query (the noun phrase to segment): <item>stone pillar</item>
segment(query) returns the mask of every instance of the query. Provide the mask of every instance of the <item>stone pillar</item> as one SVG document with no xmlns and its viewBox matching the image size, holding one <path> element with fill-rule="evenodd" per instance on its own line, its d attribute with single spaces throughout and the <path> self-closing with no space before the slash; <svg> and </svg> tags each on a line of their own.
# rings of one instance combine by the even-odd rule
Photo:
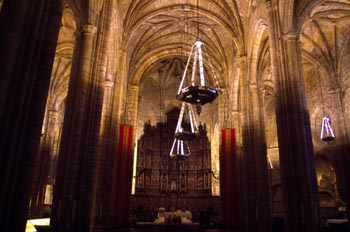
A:
<svg viewBox="0 0 350 232">
<path fill-rule="evenodd" d="M 242 105 L 244 105 L 242 112 L 242 144 L 243 142 L 242 164 L 240 172 L 244 173 L 243 177 L 242 188 L 243 193 L 242 196 L 244 203 L 244 228 L 250 231 L 271 231 L 270 216 L 269 187 L 268 182 L 267 155 L 265 135 L 265 127 L 263 114 L 262 95 L 256 83 L 247 79 L 249 78 L 254 80 L 258 77 L 249 77 L 243 74 L 241 93 L 242 91 Z M 246 57 L 242 57 L 240 63 L 242 70 L 248 70 Z"/>
<path fill-rule="evenodd" d="M 112 225 L 113 220 L 109 220 L 113 210 L 112 198 L 113 192 L 112 190 L 114 185 L 110 178 L 114 170 L 113 167 L 113 160 L 115 155 L 117 136 L 117 127 L 114 104 L 113 106 L 114 96 L 114 90 L 115 86 L 114 82 L 110 80 L 106 80 L 105 83 L 104 99 L 103 104 L 100 130 L 99 151 L 99 167 L 97 171 L 97 183 L 94 196 L 94 209 L 92 213 L 92 221 L 90 231 L 103 231 Z"/>
<path fill-rule="evenodd" d="M 250 87 L 252 96 L 252 100 L 253 132 L 252 137 L 253 149 L 254 165 L 255 167 L 253 172 L 255 172 L 255 187 L 257 191 L 255 191 L 255 197 L 256 201 L 255 206 L 255 217 L 257 221 L 257 226 L 256 231 L 271 231 L 270 210 L 269 183 L 269 177 L 267 161 L 267 152 L 265 132 L 265 126 L 263 98 L 263 90 L 258 88 L 257 84 L 252 84 Z"/>
<path fill-rule="evenodd" d="M 0 231 L 25 231 L 29 202 L 35 172 L 38 165 L 37 161 L 41 131 L 48 92 L 52 67 L 63 8 L 62 2 L 58 0 L 49 1 L 45 0 L 34 0 L 29 5 L 28 1 L 21 0 L 4 2 L 0 14 L 0 114 L 0 190 Z M 30 16 L 33 18 L 25 18 Z"/>
<path fill-rule="evenodd" d="M 234 115 L 239 123 L 234 124 L 235 128 L 240 129 L 240 131 L 235 132 L 241 136 L 236 136 L 237 140 L 236 142 L 237 144 L 237 162 L 238 166 L 237 170 L 238 174 L 238 189 L 237 187 L 238 195 L 238 199 L 242 199 L 238 202 L 239 204 L 239 229 L 245 229 L 245 221 L 248 216 L 247 209 L 248 205 L 246 188 L 247 184 L 247 176 L 246 154 L 246 150 L 242 150 L 247 140 L 246 137 L 247 119 L 248 105 L 248 101 L 247 78 L 247 56 L 243 55 L 237 59 L 237 76 L 240 80 L 239 85 L 240 85 L 239 104 L 241 107 L 239 115 Z"/>
<path fill-rule="evenodd" d="M 29 218 L 38 218 L 43 217 L 44 205 L 45 192 L 46 188 L 46 184 L 48 184 L 48 177 L 50 169 L 51 164 L 51 160 L 54 154 L 54 147 L 56 142 L 57 136 L 57 124 L 58 112 L 50 110 L 47 114 L 46 124 L 44 133 L 42 135 L 42 139 L 38 156 L 38 163 L 40 164 L 37 170 L 33 184 L 33 193 L 31 198 L 31 202 L 29 212 Z"/>
<path fill-rule="evenodd" d="M 97 77 L 98 85 L 97 89 L 102 94 L 97 96 L 101 119 L 100 123 L 96 129 L 96 133 L 98 144 L 96 150 L 96 155 L 93 162 L 95 164 L 93 168 L 95 169 L 93 179 L 94 186 L 92 200 L 92 205 L 90 213 L 91 217 L 90 231 L 104 231 L 109 223 L 108 219 L 111 214 L 111 201 L 112 187 L 111 178 L 113 171 L 112 160 L 116 152 L 117 130 L 117 120 L 115 104 L 115 71 L 112 56 L 116 56 L 116 52 L 111 49 L 112 24 L 116 1 L 90 1 L 90 10 L 88 13 L 90 21 L 95 22 L 100 18 L 100 32 L 97 38 L 97 42 L 98 46 L 95 51 L 97 68 L 95 69 Z"/>
<path fill-rule="evenodd" d="M 126 113 L 124 121 L 125 121 L 125 124 L 131 125 L 135 127 L 137 126 L 137 118 L 138 106 L 138 102 L 139 90 L 140 90 L 139 86 L 135 85 L 129 85 L 128 90 L 128 95 L 126 107 L 125 111 Z"/>
<path fill-rule="evenodd" d="M 221 94 L 220 98 L 217 99 L 218 109 L 218 119 L 217 121 L 219 125 L 223 128 L 231 128 L 232 126 L 232 118 L 230 114 L 232 111 L 232 107 L 230 107 L 230 103 L 229 94 L 226 92 L 225 92 Z"/>
<path fill-rule="evenodd" d="M 309 115 L 307 108 L 302 66 L 300 52 L 298 37 L 292 32 L 287 35 L 282 35 L 279 20 L 279 10 L 277 1 L 272 4 L 271 1 L 267 1 L 269 25 L 272 71 L 275 83 L 276 111 L 276 117 L 279 149 L 282 190 L 285 214 L 285 227 L 286 231 L 303 231 L 314 232 L 319 231 L 320 225 L 319 202 L 313 148 Z"/>
<path fill-rule="evenodd" d="M 138 103 L 139 87 L 135 85 L 129 85 L 127 91 L 123 87 L 126 82 L 126 52 L 120 52 L 120 72 L 118 76 L 119 78 L 114 85 L 114 110 L 110 112 L 115 120 L 113 121 L 114 125 L 109 125 L 114 127 L 113 131 L 109 130 L 111 133 L 111 137 L 115 139 L 114 141 L 110 141 L 110 146 L 108 146 L 108 167 L 110 167 L 110 174 L 106 175 L 106 179 L 110 192 L 107 197 L 108 201 L 105 201 L 105 210 L 106 214 L 104 225 L 113 228 L 124 227 L 128 225 L 129 206 L 129 202 L 131 191 L 132 175 L 132 158 L 121 148 L 122 144 L 121 140 L 125 138 L 120 133 L 120 126 L 131 125 L 133 128 L 128 129 L 135 131 L 137 120 L 137 111 Z M 133 134 L 131 139 L 132 145 L 135 140 L 135 134 Z M 121 108 L 125 103 L 125 109 Z M 127 97 L 124 96 L 127 92 Z"/>
<path fill-rule="evenodd" d="M 116 93 L 117 109 L 117 115 L 120 123 L 123 117 L 125 117 L 125 109 L 126 105 L 125 101 L 126 97 L 126 91 L 128 83 L 127 82 L 127 69 L 126 65 L 127 65 L 126 61 L 127 57 L 127 53 L 123 50 L 119 50 L 119 68 L 117 76 L 116 85 L 119 88 L 115 88 Z"/>
<path fill-rule="evenodd" d="M 93 192 L 95 187 L 96 163 L 98 148 L 99 129 L 102 106 L 103 87 L 101 87 L 101 76 L 97 74 L 97 67 L 93 65 L 95 62 L 97 49 L 99 44 L 96 44 L 96 37 L 97 27 L 88 24 L 83 26 L 81 34 L 76 45 L 78 48 L 73 60 L 72 71 L 67 98 L 66 109 L 57 166 L 57 173 L 53 206 L 51 218 L 51 223 L 57 231 L 88 231 L 90 224 L 90 214 L 92 203 Z"/>
<path fill-rule="evenodd" d="M 117 65 L 119 67 L 115 69 L 116 73 L 115 75 L 108 77 L 109 81 L 106 81 L 105 93 L 103 105 L 102 118 L 100 130 L 100 148 L 99 155 L 102 163 L 98 175 L 98 185 L 96 188 L 95 205 L 99 210 L 94 212 L 93 221 L 91 231 L 102 231 L 107 228 L 119 227 L 121 225 L 118 210 L 115 206 L 114 202 L 118 201 L 119 193 L 117 184 L 120 178 L 117 174 L 119 165 L 117 164 L 118 156 L 118 138 L 119 126 L 123 121 L 126 105 L 127 81 L 126 68 L 126 61 L 127 55 L 125 51 L 119 50 L 117 53 L 118 58 Z"/>
</svg>

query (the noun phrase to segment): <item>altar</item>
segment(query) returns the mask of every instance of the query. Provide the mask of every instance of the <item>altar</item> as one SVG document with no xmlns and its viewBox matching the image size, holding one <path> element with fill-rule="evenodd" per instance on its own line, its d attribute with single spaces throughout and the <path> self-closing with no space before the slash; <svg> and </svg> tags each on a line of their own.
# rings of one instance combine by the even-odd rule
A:
<svg viewBox="0 0 350 232">
<path fill-rule="evenodd" d="M 187 220 L 192 220 L 192 213 L 190 212 L 158 212 L 158 218 L 162 217 L 167 218 L 172 216 L 175 215 L 179 217 L 189 219 Z"/>
<path fill-rule="evenodd" d="M 186 212 L 180 212 L 176 211 L 178 212 L 158 212 L 157 219 L 153 222 L 156 223 L 168 223 L 169 221 L 170 220 L 175 218 L 173 217 L 180 218 L 180 223 L 183 224 L 192 223 L 192 213 L 188 211 Z"/>
</svg>

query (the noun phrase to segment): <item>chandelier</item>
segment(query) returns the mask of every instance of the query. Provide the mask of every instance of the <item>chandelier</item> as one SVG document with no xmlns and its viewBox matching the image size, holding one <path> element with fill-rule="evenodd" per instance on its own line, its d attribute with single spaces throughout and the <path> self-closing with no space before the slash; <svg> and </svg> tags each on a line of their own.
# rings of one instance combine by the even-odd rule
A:
<svg viewBox="0 0 350 232">
<path fill-rule="evenodd" d="M 183 101 L 177 124 L 174 137 L 175 137 L 172 147 L 170 151 L 170 156 L 173 158 L 185 158 L 189 156 L 190 154 L 190 150 L 188 145 L 188 141 L 193 139 L 198 136 L 199 133 L 198 126 L 195 113 L 194 112 L 191 104 L 184 102 Z M 188 117 L 188 122 L 184 121 L 184 117 Z"/>
<path fill-rule="evenodd" d="M 316 59 L 315 69 L 317 73 L 318 81 L 320 85 L 320 99 L 322 102 L 322 109 L 323 115 L 321 129 L 320 139 L 323 141 L 327 142 L 327 143 L 332 141 L 335 139 L 335 135 L 332 128 L 332 118 L 328 115 L 325 113 L 325 109 L 323 92 L 322 83 L 319 64 L 320 64 L 319 57 L 316 53 L 315 61 Z M 312 39 L 312 43 L 316 43 L 316 38 L 314 38 L 314 33 L 312 27 L 312 25 L 314 22 L 312 18 L 309 21 L 310 31 Z"/>
<path fill-rule="evenodd" d="M 192 46 L 190 52 L 178 90 L 176 98 L 182 102 L 182 106 L 174 136 L 174 141 L 169 155 L 174 158 L 187 158 L 190 154 L 190 150 L 188 145 L 189 141 L 198 136 L 198 125 L 196 121 L 196 116 L 192 109 L 192 105 L 196 105 L 197 114 L 200 115 L 202 108 L 202 106 L 215 100 L 219 93 L 218 89 L 219 85 L 215 73 L 213 66 L 207 54 L 204 49 L 204 43 L 199 38 L 199 26 L 198 5 L 199 1 L 197 0 L 197 39 Z M 188 116 L 189 120 L 189 128 L 182 125 L 184 116 Z M 210 79 L 214 80 L 216 87 L 210 86 Z M 204 64 L 206 61 L 208 65 Z"/>
<path fill-rule="evenodd" d="M 203 57 L 203 50 L 202 48 L 204 44 L 201 40 L 197 39 L 192 46 L 190 53 L 183 75 L 178 91 L 177 95 L 177 99 L 191 104 L 195 104 L 197 108 L 197 113 L 200 114 L 201 113 L 201 109 L 204 104 L 212 102 L 219 94 L 218 89 L 207 85 L 209 74 L 206 69 L 204 64 Z M 212 65 L 210 61 L 209 57 L 207 57 L 212 76 L 215 80 L 217 87 L 218 87 L 217 79 Z M 189 70 L 189 66 L 192 61 L 192 68 L 193 69 Z M 187 86 L 184 86 L 186 80 Z"/>
<path fill-rule="evenodd" d="M 335 138 L 335 137 L 331 124 L 332 124 L 332 120 L 330 116 L 325 116 L 327 117 L 323 117 L 322 124 L 321 132 L 320 137 L 321 140 L 327 142 L 333 141 Z"/>
<path fill-rule="evenodd" d="M 170 157 L 172 158 L 181 159 L 185 159 L 189 157 L 190 153 L 189 144 L 188 146 L 188 141 L 186 140 L 175 138 L 170 151 Z"/>
<path fill-rule="evenodd" d="M 328 143 L 334 140 L 335 139 L 335 135 L 332 128 L 332 119 L 328 114 L 327 116 L 323 116 L 322 121 L 320 139 L 323 141 Z M 326 115 L 325 110 L 324 101 L 322 91 L 322 84 L 321 79 L 319 74 L 319 70 L 317 66 L 315 67 L 317 67 L 318 77 L 319 77 L 320 89 L 322 105 L 322 109 L 323 115 Z"/>
<path fill-rule="evenodd" d="M 327 142 L 327 143 L 332 141 L 335 139 L 335 135 L 332 128 L 332 119 L 331 117 L 327 115 L 328 116 L 323 116 L 322 121 L 320 138 L 322 141 Z M 325 110 L 324 101 L 323 103 L 322 85 L 321 79 L 320 77 L 318 68 L 316 65 L 318 74 L 320 86 L 321 86 L 320 89 L 322 105 L 322 109 L 323 115 L 326 115 Z"/>
<path fill-rule="evenodd" d="M 191 104 L 184 102 L 183 101 L 182 105 L 178 120 L 177 125 L 175 132 L 175 138 L 181 139 L 184 140 L 190 140 L 194 138 L 199 134 L 198 129 L 198 125 L 196 119 L 196 115 L 195 115 Z M 186 128 L 185 122 L 184 120 L 184 116 L 188 116 L 187 117 L 189 121 L 189 128 Z"/>
</svg>

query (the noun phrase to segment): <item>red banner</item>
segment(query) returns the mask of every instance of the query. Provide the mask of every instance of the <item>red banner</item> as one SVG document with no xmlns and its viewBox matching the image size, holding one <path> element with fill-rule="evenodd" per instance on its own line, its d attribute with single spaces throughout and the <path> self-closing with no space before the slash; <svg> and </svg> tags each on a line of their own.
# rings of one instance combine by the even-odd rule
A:
<svg viewBox="0 0 350 232">
<path fill-rule="evenodd" d="M 235 129 L 223 129 L 221 135 L 221 141 L 220 164 L 220 189 L 222 214 L 224 222 L 224 226 L 227 228 L 234 228 L 238 227 L 238 218 L 237 209 L 238 211 L 237 202 L 237 185 L 236 162 L 236 158 L 235 133 Z"/>
<path fill-rule="evenodd" d="M 117 151 L 116 164 L 116 181 L 115 202 L 116 202 L 114 206 L 115 208 L 117 223 L 120 226 L 126 225 L 128 223 L 129 207 L 131 190 L 132 180 L 133 154 L 133 127 L 129 125 L 120 125 L 119 131 L 119 135 Z"/>
</svg>

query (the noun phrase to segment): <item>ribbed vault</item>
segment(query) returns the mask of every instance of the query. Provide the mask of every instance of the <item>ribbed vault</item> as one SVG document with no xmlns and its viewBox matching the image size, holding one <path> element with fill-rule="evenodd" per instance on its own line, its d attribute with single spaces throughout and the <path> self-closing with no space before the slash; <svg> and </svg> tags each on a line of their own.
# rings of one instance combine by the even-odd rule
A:
<svg viewBox="0 0 350 232">
<path fill-rule="evenodd" d="M 223 84 L 224 73 L 228 72 L 228 65 L 236 55 L 244 51 L 242 25 L 237 6 L 230 1 L 215 1 L 203 2 L 194 0 L 172 1 L 156 1 L 131 1 L 125 17 L 124 28 L 125 49 L 129 56 L 130 77 L 134 78 L 131 82 L 137 84 L 140 80 L 145 68 L 149 65 L 171 57 L 185 57 L 189 52 L 194 41 L 199 38 L 205 43 L 208 54 L 211 58 L 216 71 L 222 79 L 221 83 Z"/>
</svg>

